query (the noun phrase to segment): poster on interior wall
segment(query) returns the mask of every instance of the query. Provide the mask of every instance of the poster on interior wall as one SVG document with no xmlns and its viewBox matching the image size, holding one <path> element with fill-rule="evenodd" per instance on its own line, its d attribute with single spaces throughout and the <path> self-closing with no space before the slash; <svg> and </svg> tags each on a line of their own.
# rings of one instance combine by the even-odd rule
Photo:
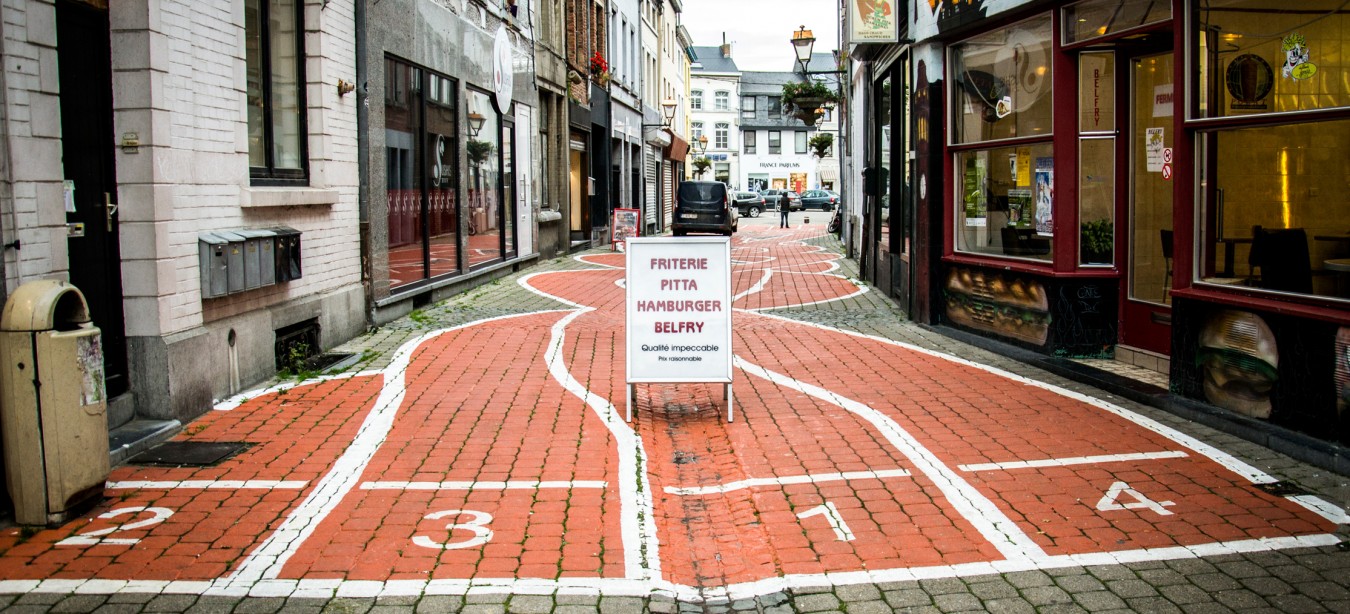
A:
<svg viewBox="0 0 1350 614">
<path fill-rule="evenodd" d="M 965 216 L 965 226 L 970 227 L 984 227 L 987 213 L 987 204 L 985 190 L 987 175 L 987 151 L 976 152 L 974 156 L 967 158 L 963 175 L 963 201 Z"/>
<path fill-rule="evenodd" d="M 1029 187 L 1031 184 L 1031 153 L 1029 148 L 1017 148 L 1017 162 L 1015 171 L 1016 183 L 1017 187 Z"/>
<path fill-rule="evenodd" d="M 1032 189 L 1010 189 L 1007 194 L 1008 198 L 1008 225 L 1020 228 L 1032 228 L 1032 218 L 1035 208 Z"/>
<path fill-rule="evenodd" d="M 849 13 L 849 44 L 868 43 L 896 43 L 899 39 L 899 24 L 898 17 L 900 13 L 893 9 L 897 0 L 853 0 Z"/>
<path fill-rule="evenodd" d="M 1304 35 L 1297 33 L 1293 33 L 1282 39 L 1282 49 L 1285 53 L 1286 59 L 1282 69 L 1283 78 L 1291 78 L 1295 80 L 1307 80 L 1317 73 L 1317 66 L 1311 62 L 1311 54 Z"/>
<path fill-rule="evenodd" d="M 1174 111 L 1173 97 L 1174 93 L 1173 84 L 1169 84 L 1155 85 L 1153 112 L 1153 117 L 1173 117 Z"/>
<path fill-rule="evenodd" d="M 639 222 L 640 210 L 634 209 L 616 208 L 613 212 L 613 225 L 612 246 L 615 251 L 625 252 L 626 239 L 639 236 Z"/>
<path fill-rule="evenodd" d="M 1032 216 L 1034 220 L 1036 232 L 1040 234 L 1053 234 L 1053 217 L 1054 185 L 1053 181 L 1054 157 L 1041 157 L 1036 159 L 1035 176 L 1035 204 Z"/>
<path fill-rule="evenodd" d="M 1161 172 L 1165 162 L 1164 158 L 1165 140 L 1165 128 L 1146 128 L 1146 168 L 1147 172 Z"/>
</svg>

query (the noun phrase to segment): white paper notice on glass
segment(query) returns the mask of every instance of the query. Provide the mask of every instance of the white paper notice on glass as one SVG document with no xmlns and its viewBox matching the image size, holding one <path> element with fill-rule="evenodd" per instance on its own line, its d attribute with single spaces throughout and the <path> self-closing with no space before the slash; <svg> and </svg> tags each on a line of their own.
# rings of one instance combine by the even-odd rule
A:
<svg viewBox="0 0 1350 614">
<path fill-rule="evenodd" d="M 75 181 L 66 179 L 63 182 L 64 209 L 66 213 L 76 213 L 76 207 L 74 198 L 75 186 Z"/>
<path fill-rule="evenodd" d="M 1146 158 L 1147 172 L 1161 172 L 1164 162 L 1163 155 L 1165 147 L 1165 128 L 1146 128 Z"/>
<path fill-rule="evenodd" d="M 627 383 L 675 383 L 679 382 L 728 383 L 732 382 L 731 323 L 732 311 L 730 237 L 651 237 L 627 239 L 626 272 Z"/>
</svg>

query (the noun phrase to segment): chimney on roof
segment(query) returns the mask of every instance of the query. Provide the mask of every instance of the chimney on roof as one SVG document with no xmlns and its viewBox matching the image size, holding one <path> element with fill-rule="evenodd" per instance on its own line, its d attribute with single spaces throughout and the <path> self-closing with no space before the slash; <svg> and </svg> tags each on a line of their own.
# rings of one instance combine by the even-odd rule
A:
<svg viewBox="0 0 1350 614">
<path fill-rule="evenodd" d="M 723 34 L 723 42 L 720 47 L 722 58 L 730 59 L 731 55 L 731 45 L 727 41 L 725 31 Z"/>
</svg>

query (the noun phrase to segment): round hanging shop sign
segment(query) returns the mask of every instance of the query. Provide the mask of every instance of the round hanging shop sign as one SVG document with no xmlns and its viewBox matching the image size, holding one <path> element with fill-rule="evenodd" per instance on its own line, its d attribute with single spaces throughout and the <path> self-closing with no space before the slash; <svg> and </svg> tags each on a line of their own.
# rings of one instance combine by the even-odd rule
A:
<svg viewBox="0 0 1350 614">
<path fill-rule="evenodd" d="M 507 30 L 504 25 L 500 25 L 495 36 L 493 51 L 493 81 L 494 99 L 498 112 L 504 115 L 509 111 L 512 100 L 512 95 L 514 84 L 514 70 L 512 64 L 512 49 Z"/>
</svg>

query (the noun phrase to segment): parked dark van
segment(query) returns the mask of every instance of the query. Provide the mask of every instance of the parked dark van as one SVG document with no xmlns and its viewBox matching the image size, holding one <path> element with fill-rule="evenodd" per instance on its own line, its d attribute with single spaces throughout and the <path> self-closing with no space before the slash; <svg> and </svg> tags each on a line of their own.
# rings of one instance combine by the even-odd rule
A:
<svg viewBox="0 0 1350 614">
<path fill-rule="evenodd" d="M 717 181 L 686 181 L 679 184 L 672 228 L 673 235 L 682 236 L 691 232 L 703 232 L 720 234 L 731 236 L 737 229 L 737 212 L 730 199 L 730 191 L 724 183 Z"/>
</svg>

